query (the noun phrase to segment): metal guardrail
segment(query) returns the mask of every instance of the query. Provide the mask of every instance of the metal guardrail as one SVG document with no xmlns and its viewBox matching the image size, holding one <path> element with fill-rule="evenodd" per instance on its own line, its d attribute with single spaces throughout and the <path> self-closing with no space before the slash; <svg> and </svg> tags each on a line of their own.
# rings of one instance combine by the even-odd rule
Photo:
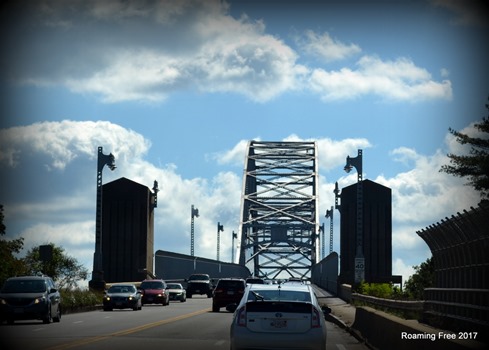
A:
<svg viewBox="0 0 489 350">
<path fill-rule="evenodd" d="M 421 315 L 424 309 L 424 301 L 415 301 L 401 300 L 387 299 L 364 295 L 356 293 L 352 293 L 351 297 L 352 301 L 358 300 L 372 305 L 382 308 L 394 311 L 401 313 L 406 316 L 409 314 Z"/>
<path fill-rule="evenodd" d="M 442 288 L 427 288 L 425 291 L 425 312 L 437 316 L 448 319 L 453 319 L 465 322 L 469 322 L 476 326 L 482 326 L 489 330 L 489 290 L 485 289 Z"/>
</svg>

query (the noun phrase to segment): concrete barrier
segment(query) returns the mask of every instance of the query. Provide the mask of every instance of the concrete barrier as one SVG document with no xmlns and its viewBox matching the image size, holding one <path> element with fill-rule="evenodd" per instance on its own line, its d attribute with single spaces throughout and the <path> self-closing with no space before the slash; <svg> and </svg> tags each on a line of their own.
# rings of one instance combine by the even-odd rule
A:
<svg viewBox="0 0 489 350">
<path fill-rule="evenodd" d="M 416 320 L 406 320 L 369 307 L 357 307 L 354 323 L 351 328 L 364 339 L 371 348 L 382 350 L 386 349 L 407 350 L 415 349 L 446 350 L 475 349 L 487 349 L 487 345 L 477 341 L 477 335 L 472 332 L 454 333 L 437 329 L 420 323 Z"/>
</svg>

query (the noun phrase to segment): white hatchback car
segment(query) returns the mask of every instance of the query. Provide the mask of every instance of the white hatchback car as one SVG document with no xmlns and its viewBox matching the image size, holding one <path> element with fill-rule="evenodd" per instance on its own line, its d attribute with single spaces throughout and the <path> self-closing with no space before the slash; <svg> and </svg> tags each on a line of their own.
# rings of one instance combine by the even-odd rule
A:
<svg viewBox="0 0 489 350">
<path fill-rule="evenodd" d="M 327 336 L 324 312 L 329 312 L 328 308 L 322 310 L 310 285 L 299 283 L 274 285 L 258 284 L 249 284 L 239 304 L 229 305 L 226 310 L 234 312 L 230 333 L 231 350 L 250 349 L 254 348 L 263 349 L 306 349 L 325 350 Z"/>
</svg>

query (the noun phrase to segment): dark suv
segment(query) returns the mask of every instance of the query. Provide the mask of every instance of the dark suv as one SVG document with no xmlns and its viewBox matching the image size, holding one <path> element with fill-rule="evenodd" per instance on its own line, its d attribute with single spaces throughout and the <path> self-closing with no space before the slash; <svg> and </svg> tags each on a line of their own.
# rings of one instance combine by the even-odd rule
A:
<svg viewBox="0 0 489 350">
<path fill-rule="evenodd" d="M 16 320 L 26 320 L 39 319 L 47 324 L 53 322 L 60 322 L 61 318 L 61 296 L 53 281 L 50 277 L 42 276 L 24 276 L 22 277 L 13 277 L 6 280 L 0 292 L 0 319 L 3 323 L 4 320 L 11 324 Z"/>
<path fill-rule="evenodd" d="M 201 295 L 206 294 L 208 298 L 212 297 L 212 293 L 213 289 L 212 281 L 208 274 L 192 274 L 187 281 L 187 286 L 186 290 L 187 298 L 192 298 L 192 294 L 197 294 Z"/>
<path fill-rule="evenodd" d="M 219 312 L 221 307 L 225 307 L 230 304 L 239 304 L 245 290 L 246 284 L 244 279 L 232 278 L 224 278 L 219 280 L 214 290 L 213 295 L 212 312 Z"/>
<path fill-rule="evenodd" d="M 142 302 L 144 304 L 161 304 L 165 306 L 169 304 L 169 294 L 166 289 L 167 289 L 167 285 L 165 281 L 157 279 L 155 280 L 145 280 L 141 282 L 139 289 L 143 291 Z"/>
</svg>

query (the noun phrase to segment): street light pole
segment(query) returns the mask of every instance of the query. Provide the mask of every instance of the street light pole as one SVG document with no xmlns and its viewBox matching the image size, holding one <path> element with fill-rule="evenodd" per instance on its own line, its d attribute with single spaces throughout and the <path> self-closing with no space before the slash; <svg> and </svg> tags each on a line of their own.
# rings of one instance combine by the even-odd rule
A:
<svg viewBox="0 0 489 350">
<path fill-rule="evenodd" d="M 235 247 L 234 244 L 234 240 L 237 239 L 237 233 L 234 232 L 234 229 L 232 232 L 232 257 L 231 262 L 234 263 L 234 251 Z"/>
<path fill-rule="evenodd" d="M 103 147 L 98 147 L 97 174 L 97 183 L 96 206 L 95 240 L 95 249 L 92 275 L 92 279 L 89 283 L 89 287 L 95 289 L 101 289 L 105 288 L 105 283 L 103 274 L 102 253 L 102 170 L 106 164 L 112 172 L 116 168 L 115 163 L 115 158 L 111 153 L 108 155 L 103 154 Z"/>
<path fill-rule="evenodd" d="M 326 218 L 330 218 L 330 232 L 329 249 L 329 253 L 331 254 L 333 250 L 333 223 L 334 209 L 332 205 L 331 208 L 331 209 L 326 211 L 326 215 L 325 216 Z M 323 243 L 323 256 L 324 254 L 324 241 Z"/>
<path fill-rule="evenodd" d="M 197 208 L 196 207 L 195 209 L 193 204 L 191 207 L 191 253 L 190 251 L 191 256 L 194 256 L 194 217 L 199 217 L 199 212 Z"/>
<path fill-rule="evenodd" d="M 355 270 L 355 277 L 354 281 L 356 285 L 360 283 L 365 279 L 365 259 L 363 253 L 363 191 L 362 158 L 362 150 L 359 148 L 357 157 L 353 158 L 347 157 L 344 169 L 348 174 L 354 166 L 357 171 L 357 195 L 356 218 L 356 241 Z"/>
<path fill-rule="evenodd" d="M 218 221 L 217 226 L 217 259 L 215 260 L 220 261 L 220 232 L 224 231 L 223 226 Z"/>
</svg>

